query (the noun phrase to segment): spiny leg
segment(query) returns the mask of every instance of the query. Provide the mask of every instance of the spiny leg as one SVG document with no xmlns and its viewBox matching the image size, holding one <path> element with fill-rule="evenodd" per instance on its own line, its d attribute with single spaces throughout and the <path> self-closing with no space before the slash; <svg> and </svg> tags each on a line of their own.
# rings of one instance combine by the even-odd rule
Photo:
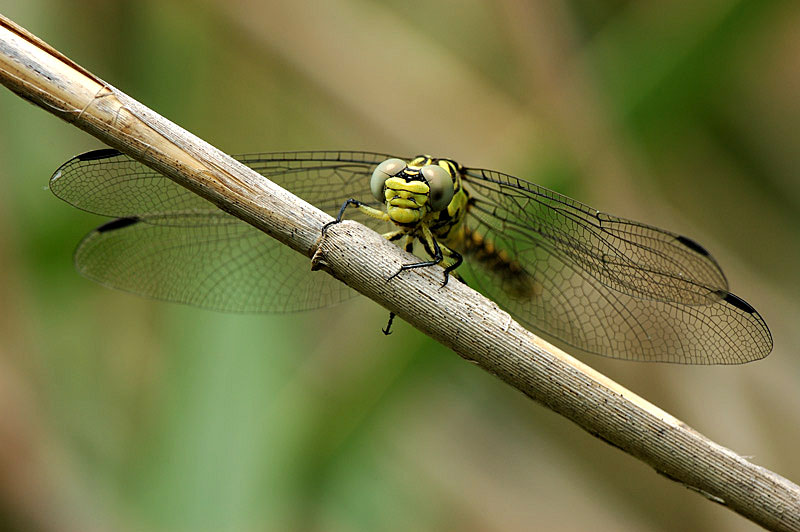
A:
<svg viewBox="0 0 800 532">
<path fill-rule="evenodd" d="M 442 286 L 446 286 L 451 272 L 456 279 L 466 284 L 459 274 L 455 270 L 463 263 L 463 259 L 462 255 L 444 244 L 440 244 L 441 251 L 444 256 L 444 259 L 441 264 L 444 268 L 444 282 Z M 435 238 L 428 227 L 423 227 L 423 233 L 426 239 L 437 242 Z"/>
<path fill-rule="evenodd" d="M 369 206 L 355 199 L 351 198 L 343 203 L 335 220 L 324 225 L 322 229 L 322 234 L 324 235 L 330 226 L 341 222 L 345 211 L 349 205 L 354 205 L 362 212 L 374 218 L 389 221 L 390 219 L 387 213 Z"/>
<path fill-rule="evenodd" d="M 464 283 L 464 280 L 454 270 L 460 266 L 463 262 L 463 258 L 461 254 L 438 242 L 427 226 L 422 226 L 422 236 L 417 235 L 427 254 L 432 257 L 432 260 L 410 264 L 402 265 L 400 269 L 387 280 L 391 280 L 405 270 L 430 266 L 441 264 L 444 266 L 444 278 L 443 287 L 447 285 L 451 271 L 455 278 Z M 409 235 L 406 245 L 406 250 L 413 253 L 413 236 Z"/>
<path fill-rule="evenodd" d="M 398 240 L 407 234 L 407 230 L 401 229 L 400 230 L 392 231 L 381 235 L 382 237 L 391 242 L 397 241 Z"/>
<path fill-rule="evenodd" d="M 433 256 L 430 250 L 432 243 L 435 250 L 438 244 L 440 253 L 443 255 L 443 260 L 439 262 L 444 268 L 444 281 L 442 287 L 446 286 L 449 279 L 449 274 L 463 263 L 463 257 L 457 252 L 451 249 L 447 246 L 443 244 L 439 244 L 435 237 L 428 226 L 422 226 L 423 236 L 420 240 L 425 248 L 429 255 Z M 463 279 L 456 273 L 452 274 L 459 280 L 463 282 Z"/>
<path fill-rule="evenodd" d="M 353 205 L 359 207 L 363 204 L 357 200 L 350 198 L 345 201 L 341 207 L 339 212 L 335 220 L 331 222 L 325 224 L 322 229 L 322 233 L 324 236 L 329 226 L 333 225 L 342 221 L 343 215 L 348 206 Z"/>
<path fill-rule="evenodd" d="M 391 334 L 391 329 L 393 321 L 396 315 L 395 313 L 390 311 L 389 318 L 388 322 L 386 326 L 382 331 L 387 336 Z"/>
<path fill-rule="evenodd" d="M 413 253 L 413 245 L 415 237 L 409 234 L 404 230 L 398 230 L 398 231 L 387 233 L 383 235 L 387 240 L 392 241 L 399 240 L 402 236 L 406 236 L 405 250 L 410 253 Z M 390 311 L 389 319 L 387 325 L 382 331 L 387 336 L 391 334 L 391 328 L 396 314 Z"/>
<path fill-rule="evenodd" d="M 449 255 L 453 260 L 453 264 L 446 267 L 444 271 L 445 275 L 445 280 L 444 284 L 447 284 L 448 275 L 452 273 L 454 277 L 462 283 L 467 284 L 463 279 L 458 273 L 454 271 L 463 263 L 463 258 L 461 254 L 451 249 L 446 246 L 443 246 L 445 253 Z"/>
<path fill-rule="evenodd" d="M 414 246 L 413 247 L 415 237 L 412 235 L 408 235 L 407 238 L 405 246 L 405 251 L 413 254 L 413 250 Z"/>
<path fill-rule="evenodd" d="M 391 280 L 397 276 L 403 271 L 418 268 L 432 266 L 439 264 L 443 259 L 443 255 L 440 247 L 438 243 L 435 239 L 431 239 L 433 249 L 431 252 L 428 241 L 427 243 L 425 238 L 420 239 L 429 255 L 433 257 L 433 260 L 409 264 L 405 264 L 400 267 L 397 272 L 388 278 L 387 281 Z M 445 285 L 447 281 L 445 278 Z"/>
<path fill-rule="evenodd" d="M 431 238 L 432 246 L 428 245 L 424 239 L 420 239 L 426 252 L 433 257 L 434 260 L 410 264 L 402 265 L 398 271 L 387 279 L 387 282 L 400 274 L 402 271 L 410 269 L 436 265 L 445 262 L 445 257 L 452 260 L 452 264 L 446 266 L 444 270 L 444 280 L 442 287 L 446 286 L 448 282 L 450 274 L 463 284 L 467 285 L 466 281 L 455 271 L 463 262 L 463 258 L 461 254 Z M 414 237 L 409 235 L 407 240 L 405 250 L 410 253 L 413 253 L 413 245 Z M 394 233 L 389 233 L 383 236 L 390 240 L 395 240 L 400 237 L 396 237 Z M 394 317 L 392 314 L 388 323 L 391 324 Z M 429 250 L 433 246 L 433 253 Z M 437 253 L 440 255 L 437 259 Z"/>
<path fill-rule="evenodd" d="M 452 272 L 454 277 L 462 283 L 467 284 L 454 270 L 463 263 L 463 257 L 458 253 L 442 245 L 441 248 L 445 250 L 443 254 L 446 254 L 454 260 L 453 264 L 445 268 L 445 280 L 442 286 L 446 286 L 448 279 L 448 275 Z M 404 265 L 401 269 L 387 280 L 387 282 L 399 274 L 404 269 L 410 269 L 413 267 L 421 267 L 436 264 L 435 260 L 426 262 L 408 265 Z M 387 336 L 391 334 L 391 327 L 396 314 L 390 311 L 389 319 L 387 325 L 382 331 Z M 414 236 L 408 234 L 406 242 L 405 249 L 408 253 L 413 253 Z M 396 240 L 405 233 L 401 231 L 390 233 L 382 235 L 391 241 Z M 437 243 L 434 238 L 434 249 L 436 249 Z"/>
<path fill-rule="evenodd" d="M 454 271 L 463 263 L 463 258 L 461 254 L 451 249 L 443 244 L 440 244 L 441 249 L 444 259 L 441 264 L 444 266 L 444 281 L 442 287 L 446 286 L 451 272 L 456 279 L 465 284 L 465 282 L 458 273 Z"/>
</svg>

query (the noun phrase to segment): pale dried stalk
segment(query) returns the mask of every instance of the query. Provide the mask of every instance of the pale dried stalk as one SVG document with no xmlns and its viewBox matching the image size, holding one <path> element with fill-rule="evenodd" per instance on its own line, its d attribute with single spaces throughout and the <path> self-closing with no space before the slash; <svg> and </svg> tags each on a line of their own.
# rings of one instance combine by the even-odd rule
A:
<svg viewBox="0 0 800 532">
<path fill-rule="evenodd" d="M 459 282 L 441 286 L 441 271 L 434 268 L 415 270 L 385 282 L 410 256 L 362 225 L 351 222 L 333 226 L 324 240 L 320 240 L 320 228 L 330 217 L 115 89 L 10 21 L 0 20 L 0 81 L 16 93 L 161 172 L 222 208 L 311 258 L 316 251 L 325 270 L 474 363 L 597 436 L 654 467 L 659 472 L 762 525 L 773 530 L 800 530 L 800 488 L 786 479 L 749 461 L 695 432 L 680 421 L 527 331 L 489 300 Z"/>
</svg>

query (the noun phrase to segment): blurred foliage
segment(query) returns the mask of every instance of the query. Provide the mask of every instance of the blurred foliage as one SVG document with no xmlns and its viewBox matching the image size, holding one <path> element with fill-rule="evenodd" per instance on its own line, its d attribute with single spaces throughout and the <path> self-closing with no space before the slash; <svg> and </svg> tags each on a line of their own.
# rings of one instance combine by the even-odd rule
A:
<svg viewBox="0 0 800 532">
<path fill-rule="evenodd" d="M 0 11 L 109 82 L 224 150 L 232 152 L 339 148 L 440 154 L 531 179 L 605 210 L 676 230 L 704 242 L 723 263 L 734 290 L 757 307 L 774 331 L 776 351 L 764 361 L 733 369 L 634 364 L 595 358 L 588 362 L 711 437 L 795 481 L 800 477 L 800 417 L 798 347 L 800 240 L 800 52 L 800 5 L 793 2 L 732 0 L 682 2 L 330 0 L 289 2 L 0 0 Z M 389 339 L 380 334 L 387 313 L 369 301 L 355 301 L 334 309 L 280 316 L 225 315 L 144 300 L 95 286 L 71 271 L 70 256 L 81 235 L 101 220 L 61 203 L 43 189 L 51 172 L 72 155 L 99 146 L 96 140 L 0 90 L 0 184 L 0 295 L 5 311 L 0 316 L 0 520 L 9 530 L 585 530 L 693 530 L 752 530 L 756 526 L 667 480 L 528 400 L 404 324 Z"/>
</svg>

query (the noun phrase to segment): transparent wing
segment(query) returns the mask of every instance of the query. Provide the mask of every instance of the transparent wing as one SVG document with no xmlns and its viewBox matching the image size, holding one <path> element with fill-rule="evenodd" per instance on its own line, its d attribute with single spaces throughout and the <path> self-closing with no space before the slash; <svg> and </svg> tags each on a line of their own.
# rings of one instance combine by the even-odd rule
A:
<svg viewBox="0 0 800 532">
<path fill-rule="evenodd" d="M 710 254 L 693 240 L 649 226 L 600 213 L 575 201 L 519 179 L 492 171 L 467 169 L 465 181 L 473 197 L 466 224 L 517 260 L 523 282 L 469 257 L 464 267 L 471 270 L 479 287 L 522 322 L 545 335 L 585 351 L 619 358 L 694 363 L 738 363 L 767 356 L 773 343 L 765 322 L 751 306 L 728 291 L 726 279 Z M 229 311 L 291 311 L 326 306 L 350 297 L 354 292 L 328 276 L 309 272 L 307 259 L 143 165 L 113 150 L 99 150 L 74 158 L 63 165 L 51 179 L 51 189 L 63 199 L 84 210 L 120 218 L 89 233 L 76 252 L 76 266 L 85 275 L 104 284 L 153 297 Z M 379 207 L 369 193 L 368 178 L 374 166 L 391 155 L 356 152 L 297 152 L 239 156 L 238 160 L 333 215 L 348 197 Z M 386 224 L 352 210 L 353 217 L 379 231 L 389 230 Z"/>
<path fill-rule="evenodd" d="M 604 214 L 561 195 L 512 176 L 486 170 L 465 169 L 465 184 L 472 198 L 465 224 L 503 250 L 522 268 L 510 278 L 506 270 L 487 267 L 478 260 L 464 262 L 480 289 L 523 323 L 549 337 L 587 352 L 626 359 L 688 363 L 740 363 L 765 357 L 772 349 L 772 338 L 762 317 L 748 304 L 728 291 L 727 282 L 717 263 L 703 247 L 688 238 L 644 224 Z"/>
<path fill-rule="evenodd" d="M 83 210 L 120 218 L 98 228 L 84 238 L 75 253 L 76 268 L 84 275 L 102 284 L 154 298 L 185 303 L 218 310 L 252 312 L 282 312 L 324 307 L 352 297 L 357 293 L 328 275 L 312 271 L 306 258 L 144 165 L 114 150 L 104 149 L 77 156 L 60 167 L 51 179 L 50 188 L 60 198 Z M 354 198 L 379 208 L 369 191 L 369 177 L 375 164 L 391 156 L 361 152 L 293 152 L 235 156 L 241 161 L 276 183 L 331 214 L 336 214 L 346 198 Z M 352 217 L 380 231 L 388 230 L 386 223 L 364 216 L 354 209 Z"/>
</svg>

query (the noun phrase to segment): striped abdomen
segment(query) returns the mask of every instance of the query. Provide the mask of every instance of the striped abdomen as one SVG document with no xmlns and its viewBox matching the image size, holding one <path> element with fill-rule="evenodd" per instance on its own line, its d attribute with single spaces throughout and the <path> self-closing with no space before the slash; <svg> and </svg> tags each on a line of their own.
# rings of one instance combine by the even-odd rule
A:
<svg viewBox="0 0 800 532">
<path fill-rule="evenodd" d="M 484 237 L 467 226 L 462 226 L 458 232 L 446 244 L 466 257 L 470 262 L 479 263 L 486 269 L 501 279 L 505 291 L 518 297 L 530 298 L 537 295 L 537 284 L 532 280 L 531 276 L 527 274 L 518 261 L 512 259 L 506 249 L 498 249 L 493 241 Z M 542 290 L 539 286 L 538 291 Z"/>
</svg>

